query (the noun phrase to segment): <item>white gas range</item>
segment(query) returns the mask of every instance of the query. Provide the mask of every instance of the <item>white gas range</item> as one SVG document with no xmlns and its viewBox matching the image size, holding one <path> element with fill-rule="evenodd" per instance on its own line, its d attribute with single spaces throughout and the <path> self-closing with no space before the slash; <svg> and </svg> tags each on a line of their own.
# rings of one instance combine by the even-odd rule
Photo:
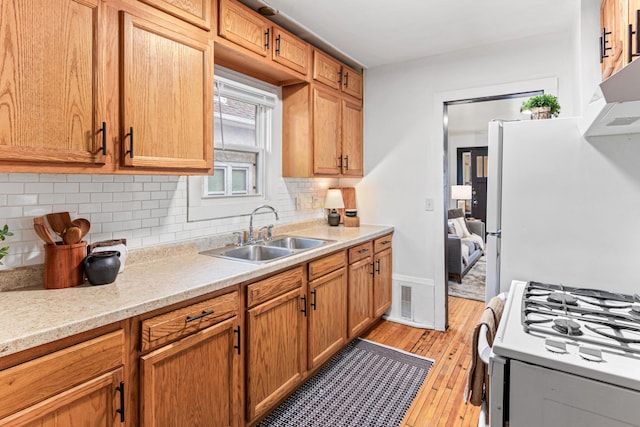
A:
<svg viewBox="0 0 640 427">
<path fill-rule="evenodd" d="M 553 284 L 513 281 L 496 336 L 490 361 L 490 425 L 519 427 L 556 426 L 597 427 L 640 426 L 640 297 L 590 289 L 583 289 Z"/>
</svg>

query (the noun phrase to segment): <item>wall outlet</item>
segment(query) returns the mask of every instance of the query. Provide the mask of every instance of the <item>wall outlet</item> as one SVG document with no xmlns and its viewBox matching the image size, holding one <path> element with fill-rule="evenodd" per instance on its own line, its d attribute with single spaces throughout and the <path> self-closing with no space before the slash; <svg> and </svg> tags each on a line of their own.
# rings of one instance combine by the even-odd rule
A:
<svg viewBox="0 0 640 427">
<path fill-rule="evenodd" d="M 320 198 L 315 196 L 312 196 L 312 208 L 316 209 L 324 207 L 323 206 L 323 205 Z"/>
<path fill-rule="evenodd" d="M 433 211 L 434 209 L 434 200 L 430 198 L 426 198 L 425 201 L 425 211 Z"/>
</svg>

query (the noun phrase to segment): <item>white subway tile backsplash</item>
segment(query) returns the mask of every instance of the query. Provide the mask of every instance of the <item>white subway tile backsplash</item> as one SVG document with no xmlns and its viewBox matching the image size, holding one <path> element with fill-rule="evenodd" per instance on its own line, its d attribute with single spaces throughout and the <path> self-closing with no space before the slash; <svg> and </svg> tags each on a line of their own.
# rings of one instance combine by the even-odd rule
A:
<svg viewBox="0 0 640 427">
<path fill-rule="evenodd" d="M 2 243 L 10 247 L 8 256 L 4 257 L 2 269 L 43 263 L 43 244 L 33 231 L 33 217 L 60 211 L 69 211 L 73 217 L 81 217 L 89 219 L 92 225 L 86 240 L 92 242 L 117 238 L 126 238 L 128 247 L 133 248 L 177 241 L 247 229 L 249 221 L 248 213 L 242 216 L 194 222 L 187 222 L 187 178 L 183 176 L 112 175 L 0 174 L 0 227 L 7 223 L 14 234 Z M 323 200 L 327 187 L 337 184 L 337 180 L 325 179 L 278 179 L 274 184 L 271 196 L 272 204 L 278 209 L 280 217 L 279 225 L 323 217 L 322 209 L 312 209 L 310 205 L 313 196 Z M 275 223 L 273 216 L 259 215 L 255 219 L 255 227 Z M 296 209 L 296 197 L 306 201 L 300 210 Z"/>
</svg>

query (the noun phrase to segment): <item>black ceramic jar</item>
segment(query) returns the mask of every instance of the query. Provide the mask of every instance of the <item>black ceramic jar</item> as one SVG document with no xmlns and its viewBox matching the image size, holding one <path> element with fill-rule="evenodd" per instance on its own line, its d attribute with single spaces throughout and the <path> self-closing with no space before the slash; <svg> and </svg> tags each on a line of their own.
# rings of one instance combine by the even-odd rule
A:
<svg viewBox="0 0 640 427">
<path fill-rule="evenodd" d="M 88 255 L 83 259 L 84 271 L 89 282 L 93 285 L 100 285 L 109 284 L 115 281 L 120 267 L 120 252 L 116 251 L 106 251 L 102 252 L 95 252 Z"/>
</svg>

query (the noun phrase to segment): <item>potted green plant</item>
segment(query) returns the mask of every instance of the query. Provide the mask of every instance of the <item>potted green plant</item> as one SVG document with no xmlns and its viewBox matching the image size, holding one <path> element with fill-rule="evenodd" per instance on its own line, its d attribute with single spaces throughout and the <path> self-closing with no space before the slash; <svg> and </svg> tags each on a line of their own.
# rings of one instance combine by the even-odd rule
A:
<svg viewBox="0 0 640 427">
<path fill-rule="evenodd" d="M 3 229 L 0 229 L 0 241 L 4 241 L 6 237 L 11 236 L 14 234 L 10 232 L 8 228 L 8 225 L 5 224 Z M 7 255 L 9 247 L 10 246 L 5 246 L 1 248 L 0 249 L 0 260 Z M 0 261 L 0 265 L 2 265 L 2 262 Z"/>
<path fill-rule="evenodd" d="M 522 104 L 521 111 L 530 111 L 534 120 L 541 119 L 549 119 L 551 116 L 556 117 L 559 115 L 561 108 L 556 97 L 549 94 L 543 94 L 531 97 Z"/>
</svg>

